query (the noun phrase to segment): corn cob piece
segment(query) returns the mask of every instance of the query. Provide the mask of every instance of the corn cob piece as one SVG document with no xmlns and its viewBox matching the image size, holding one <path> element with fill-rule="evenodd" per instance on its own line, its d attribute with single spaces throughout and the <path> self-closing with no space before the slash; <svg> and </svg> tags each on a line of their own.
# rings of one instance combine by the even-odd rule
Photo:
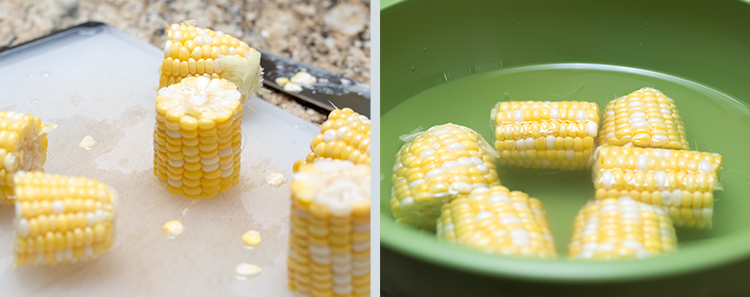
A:
<svg viewBox="0 0 750 297">
<path fill-rule="evenodd" d="M 160 88 L 174 84 L 189 76 L 207 76 L 211 78 L 223 78 L 237 85 L 238 89 L 242 95 L 242 101 L 249 97 L 252 92 L 262 85 L 262 69 L 260 65 L 260 52 L 250 47 L 245 43 L 227 34 L 205 28 L 197 28 L 194 21 L 187 21 L 180 24 L 173 24 L 166 29 L 167 40 L 164 49 L 164 59 L 159 71 L 161 75 L 160 80 Z"/>
<path fill-rule="evenodd" d="M 599 145 L 630 146 L 675 149 L 689 149 L 684 126 L 673 99 L 667 97 L 661 92 L 655 89 L 645 87 L 620 98 L 610 101 L 605 109 L 604 122 L 602 128 L 602 136 L 599 140 Z"/>
<path fill-rule="evenodd" d="M 641 259 L 668 253 L 676 250 L 677 240 L 674 228 L 671 220 L 663 207 L 651 205 L 636 201 L 627 195 L 617 198 L 610 198 L 588 202 L 579 212 L 575 219 L 574 228 L 571 242 L 568 250 L 571 258 L 579 259 L 608 260 Z"/>
<path fill-rule="evenodd" d="M 593 175 L 596 192 L 596 199 L 613 198 L 628 196 L 637 201 L 665 207 L 676 226 L 684 226 L 702 228 L 710 228 L 713 209 L 713 190 L 719 188 L 718 176 L 722 163 L 722 158 L 720 154 L 693 151 L 646 148 L 606 146 L 598 150 L 593 170 Z"/>
<path fill-rule="evenodd" d="M 14 175 L 15 191 L 16 218 L 14 222 L 14 245 L 15 265 L 40 264 L 54 265 L 97 257 L 109 249 L 113 241 L 115 206 L 117 198 L 116 192 L 105 184 L 90 178 L 46 174 L 42 172 L 21 172 Z"/>
<path fill-rule="evenodd" d="M 305 296 L 370 296 L 370 167 L 362 164 L 355 164 L 347 160 L 318 160 L 300 167 L 292 183 L 292 202 L 290 248 L 288 259 L 289 285 L 291 290 Z"/>
<path fill-rule="evenodd" d="M 499 164 L 512 166 L 536 168 L 571 169 L 579 169 L 586 168 L 591 155 L 594 149 L 594 140 L 597 134 L 599 122 L 599 108 L 596 103 L 572 101 L 554 102 L 524 101 L 498 102 L 491 112 L 491 121 L 495 134 L 495 147 L 500 155 Z"/>
<path fill-rule="evenodd" d="M 366 116 L 358 114 L 349 108 L 333 110 L 321 127 L 321 133 L 314 138 L 311 144 L 311 151 L 305 159 L 297 161 L 294 166 L 295 173 L 300 165 L 323 159 L 332 159 L 349 160 L 359 164 L 363 164 L 370 165 L 370 121 Z"/>
<path fill-rule="evenodd" d="M 435 232 L 435 223 L 440 214 L 441 206 L 461 194 L 470 194 L 474 189 L 500 185 L 494 161 L 497 154 L 481 135 L 469 128 L 449 123 L 432 127 L 426 131 L 407 136 L 403 140 L 407 141 L 396 155 L 391 181 L 393 185 L 390 203 L 396 222 L 410 225 Z"/>
<path fill-rule="evenodd" d="M 459 197 L 442 206 L 442 213 L 437 222 L 437 238 L 462 247 L 490 254 L 520 256 L 538 258 L 555 258 L 556 254 L 554 240 L 551 234 L 542 204 L 539 200 L 519 191 L 509 191 L 506 187 L 496 186 L 491 188 L 483 188 L 468 195 Z"/>
<path fill-rule="evenodd" d="M 154 135 L 154 174 L 164 182 L 171 193 L 191 198 L 213 198 L 220 192 L 226 192 L 239 181 L 241 146 L 241 128 L 242 106 L 239 100 L 241 96 L 235 85 L 223 79 L 210 79 L 202 76 L 186 78 L 179 83 L 159 90 L 159 95 L 156 100 L 156 123 Z"/>
<path fill-rule="evenodd" d="M 36 171 L 41 170 L 46 160 L 47 144 L 48 146 L 47 133 L 50 127 L 42 124 L 40 118 L 27 114 L 10 111 L 0 111 L 0 199 L 7 204 L 11 204 L 14 202 L 8 197 L 13 195 L 13 174 L 17 171 Z"/>
</svg>

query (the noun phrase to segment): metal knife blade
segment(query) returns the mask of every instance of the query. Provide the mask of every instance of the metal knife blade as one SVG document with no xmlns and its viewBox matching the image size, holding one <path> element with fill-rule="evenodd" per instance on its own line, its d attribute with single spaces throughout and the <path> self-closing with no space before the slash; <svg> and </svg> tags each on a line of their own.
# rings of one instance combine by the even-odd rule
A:
<svg viewBox="0 0 750 297">
<path fill-rule="evenodd" d="M 370 89 L 369 85 L 363 84 L 352 79 L 346 78 L 319 68 L 308 65 L 289 59 L 262 52 L 260 63 L 264 70 L 264 80 L 263 85 L 270 87 L 330 111 L 335 107 L 340 108 L 348 107 L 361 114 L 370 117 Z M 278 85 L 275 80 L 280 77 L 290 78 L 300 71 L 304 71 L 316 77 L 318 81 L 311 87 L 303 87 L 303 90 L 299 92 L 288 92 L 283 89 L 283 86 Z"/>
</svg>

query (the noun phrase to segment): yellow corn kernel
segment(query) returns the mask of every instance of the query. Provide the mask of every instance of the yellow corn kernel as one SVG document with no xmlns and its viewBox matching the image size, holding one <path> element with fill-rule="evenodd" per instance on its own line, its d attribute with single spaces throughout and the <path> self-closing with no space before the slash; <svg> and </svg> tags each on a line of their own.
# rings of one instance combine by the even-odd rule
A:
<svg viewBox="0 0 750 297">
<path fill-rule="evenodd" d="M 196 28 L 193 20 L 179 24 L 173 24 L 167 28 L 166 33 L 167 40 L 164 49 L 164 58 L 163 66 L 159 68 L 160 74 L 160 88 L 166 87 L 190 76 L 201 75 L 207 75 L 211 78 L 223 78 L 235 84 L 241 94 L 241 101 L 245 101 L 262 83 L 262 69 L 260 65 L 260 52 L 246 45 L 230 35 L 204 28 Z"/>
<path fill-rule="evenodd" d="M 161 89 L 156 99 L 157 110 L 167 116 L 156 116 L 157 126 L 154 136 L 158 133 L 159 127 L 164 127 L 166 142 L 160 143 L 155 136 L 154 147 L 154 171 L 156 176 L 167 185 L 171 193 L 192 198 L 213 198 L 220 192 L 225 192 L 239 182 L 240 163 L 241 119 L 243 109 L 240 100 L 241 96 L 235 85 L 224 79 L 211 79 L 204 77 L 189 77 L 176 84 Z M 227 140 L 223 140 L 222 135 L 232 136 Z"/>
<path fill-rule="evenodd" d="M 354 163 L 347 160 L 318 160 L 301 166 L 294 176 L 292 184 L 292 197 L 290 251 L 287 262 L 288 266 L 289 286 L 292 291 L 303 294 L 315 292 L 321 296 L 350 296 L 370 290 L 370 169 L 368 165 Z"/>
<path fill-rule="evenodd" d="M 14 223 L 15 229 L 14 235 L 15 239 L 14 252 L 16 266 L 31 264 L 41 264 L 54 265 L 97 257 L 108 249 L 113 239 L 116 196 L 115 191 L 104 184 L 93 179 L 46 174 L 40 171 L 34 172 L 18 171 L 14 176 L 17 217 Z M 44 193 L 38 196 L 34 193 Z"/>
<path fill-rule="evenodd" d="M 604 120 L 602 127 L 602 136 L 599 140 L 599 145 L 613 145 L 617 146 L 630 145 L 642 147 L 673 149 L 689 149 L 684 126 L 673 99 L 667 97 L 661 92 L 655 89 L 645 87 L 627 95 L 609 102 L 605 109 Z"/>
<path fill-rule="evenodd" d="M 630 147 L 606 146 L 599 149 L 593 164 L 593 179 L 597 194 L 596 199 L 616 198 L 622 195 L 628 195 L 638 201 L 655 205 L 676 208 L 670 215 L 676 226 L 684 226 L 710 228 L 713 209 L 713 189 L 720 189 L 718 174 L 721 169 L 723 159 L 720 154 L 694 151 Z"/>
<path fill-rule="evenodd" d="M 609 198 L 588 202 L 579 212 L 575 219 L 572 238 L 568 248 L 570 258 L 584 260 L 611 260 L 640 259 L 656 256 L 674 251 L 677 246 L 677 240 L 672 222 L 664 207 L 639 202 L 626 195 L 618 198 Z"/>
<path fill-rule="evenodd" d="M 519 191 L 510 191 L 506 188 L 501 186 L 495 186 L 490 188 L 483 188 L 466 195 L 462 195 L 448 203 L 444 204 L 441 209 L 441 215 L 436 224 L 438 238 L 461 247 L 491 254 L 530 257 L 545 259 L 557 257 L 554 242 L 549 228 L 545 213 L 539 200 Z"/>
<path fill-rule="evenodd" d="M 599 121 L 599 108 L 596 103 L 572 101 L 552 102 L 530 101 L 510 101 L 497 103 L 491 111 L 491 122 L 493 126 L 495 139 L 495 147 L 500 155 L 498 163 L 502 165 L 537 168 L 581 169 L 586 168 L 592 151 L 593 141 L 597 136 Z"/>
<path fill-rule="evenodd" d="M 440 216 L 441 205 L 448 202 L 460 194 L 467 194 L 478 188 L 500 185 L 494 163 L 497 153 L 478 133 L 466 127 L 452 124 L 443 124 L 410 136 L 397 154 L 391 180 L 393 185 L 391 207 L 397 222 L 414 226 L 434 232 L 436 219 Z"/>
</svg>

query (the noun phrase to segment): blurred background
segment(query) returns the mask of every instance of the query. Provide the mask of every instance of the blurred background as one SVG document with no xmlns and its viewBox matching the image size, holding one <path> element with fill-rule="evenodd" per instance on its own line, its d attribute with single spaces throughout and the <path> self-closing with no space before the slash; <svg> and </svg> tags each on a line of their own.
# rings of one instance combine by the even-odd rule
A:
<svg viewBox="0 0 750 297">
<path fill-rule="evenodd" d="M 4 0 L 0 3 L 0 49 L 14 46 L 81 23 L 94 21 L 106 23 L 159 48 L 163 48 L 165 40 L 164 30 L 166 25 L 192 19 L 197 21 L 197 26 L 222 31 L 246 42 L 258 50 L 302 62 L 370 85 L 370 0 L 282 0 L 274 1 L 252 0 L 220 0 L 216 1 L 200 0 L 175 1 L 171 0 L 44 0 L 40 1 Z M 323 110 L 273 90 L 264 88 L 256 92 L 258 96 L 306 120 L 319 125 L 324 121 L 327 114 Z"/>
</svg>

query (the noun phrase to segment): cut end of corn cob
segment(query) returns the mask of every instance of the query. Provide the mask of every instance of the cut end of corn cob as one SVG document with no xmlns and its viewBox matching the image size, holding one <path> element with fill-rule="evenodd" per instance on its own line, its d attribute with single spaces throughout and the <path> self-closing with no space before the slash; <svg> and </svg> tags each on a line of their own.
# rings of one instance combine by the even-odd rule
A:
<svg viewBox="0 0 750 297">
<path fill-rule="evenodd" d="M 506 187 L 497 186 L 489 188 L 482 188 L 469 195 L 461 196 L 442 206 L 442 213 L 437 222 L 437 232 L 438 238 L 454 244 L 461 247 L 491 254 L 530 257 L 543 259 L 556 257 L 554 241 L 549 228 L 545 213 L 539 200 L 519 191 L 509 191 Z"/>
<path fill-rule="evenodd" d="M 46 174 L 42 172 L 19 172 L 14 175 L 15 188 L 14 192 L 16 209 L 14 244 L 15 265 L 40 264 L 52 265 L 94 258 L 105 252 L 112 244 L 114 227 L 116 192 L 105 184 L 93 179 Z"/>
<path fill-rule="evenodd" d="M 599 145 L 628 146 L 674 149 L 689 149 L 684 126 L 673 99 L 667 97 L 661 92 L 655 89 L 645 87 L 623 97 L 610 101 L 605 110 L 602 136 L 599 141 Z"/>
<path fill-rule="evenodd" d="M 672 222 L 665 210 L 660 206 L 654 206 L 633 200 L 630 196 L 624 196 L 617 198 L 610 198 L 588 202 L 579 212 L 575 220 L 572 239 L 568 249 L 571 258 L 582 260 L 616 260 L 649 258 L 674 251 L 677 246 L 677 240 Z"/>
<path fill-rule="evenodd" d="M 343 160 L 320 160 L 301 166 L 292 183 L 292 202 L 290 248 L 288 260 L 289 278 L 289 288 L 300 295 L 323 296 L 369 296 L 370 292 L 370 166 Z"/>
<path fill-rule="evenodd" d="M 512 166 L 536 168 L 571 169 L 582 169 L 588 167 L 590 158 L 594 149 L 594 140 L 597 135 L 599 124 L 599 106 L 595 103 L 574 101 L 552 102 L 530 101 L 498 102 L 491 111 L 491 123 L 494 130 L 495 142 L 495 147 L 500 155 L 499 164 Z"/>
<path fill-rule="evenodd" d="M 204 77 L 189 77 L 179 83 L 160 89 L 156 102 L 156 123 L 154 135 L 154 173 L 160 180 L 165 182 L 168 189 L 171 193 L 192 198 L 213 198 L 220 192 L 228 191 L 231 187 L 239 182 L 241 143 L 241 126 L 242 106 L 240 102 L 241 95 L 234 84 L 223 79 L 211 79 Z"/>
<path fill-rule="evenodd" d="M 314 138 L 311 144 L 311 151 L 304 160 L 297 161 L 294 166 L 295 173 L 300 165 L 324 159 L 348 160 L 358 164 L 363 164 L 370 165 L 370 142 L 371 140 L 370 121 L 366 116 L 358 114 L 349 108 L 333 110 L 321 127 L 321 133 Z"/>
<path fill-rule="evenodd" d="M 227 34 L 205 28 L 197 28 L 194 21 L 187 21 L 180 24 L 173 24 L 166 29 L 167 40 L 164 49 L 164 61 L 159 70 L 161 75 L 160 82 L 160 89 L 178 82 L 187 77 L 194 76 L 207 76 L 211 78 L 223 78 L 235 84 L 242 95 L 242 101 L 249 98 L 252 92 L 262 85 L 262 69 L 260 65 L 260 52 L 250 47 L 245 43 Z"/>
<path fill-rule="evenodd" d="M 391 207 L 397 222 L 410 225 L 424 229 L 434 231 L 436 219 L 440 216 L 440 207 L 461 194 L 468 194 L 477 189 L 500 184 L 494 164 L 496 153 L 480 134 L 467 127 L 451 124 L 445 124 L 432 127 L 426 131 L 412 135 L 397 154 L 391 180 L 393 185 L 391 203 Z"/>
<path fill-rule="evenodd" d="M 0 111 L 0 199 L 7 204 L 11 204 L 14 202 L 9 197 L 13 195 L 13 174 L 18 171 L 37 171 L 41 170 L 46 160 L 47 144 L 48 146 L 47 133 L 53 127 L 42 124 L 40 118 L 27 114 L 10 111 Z"/>
<path fill-rule="evenodd" d="M 628 196 L 637 201 L 658 206 L 664 206 L 675 225 L 700 228 L 710 228 L 713 209 L 713 191 L 718 188 L 718 175 L 722 165 L 722 156 L 717 153 L 711 153 L 692 151 L 646 148 L 606 146 L 598 150 L 593 169 L 593 176 L 597 199 L 613 198 Z"/>
</svg>

